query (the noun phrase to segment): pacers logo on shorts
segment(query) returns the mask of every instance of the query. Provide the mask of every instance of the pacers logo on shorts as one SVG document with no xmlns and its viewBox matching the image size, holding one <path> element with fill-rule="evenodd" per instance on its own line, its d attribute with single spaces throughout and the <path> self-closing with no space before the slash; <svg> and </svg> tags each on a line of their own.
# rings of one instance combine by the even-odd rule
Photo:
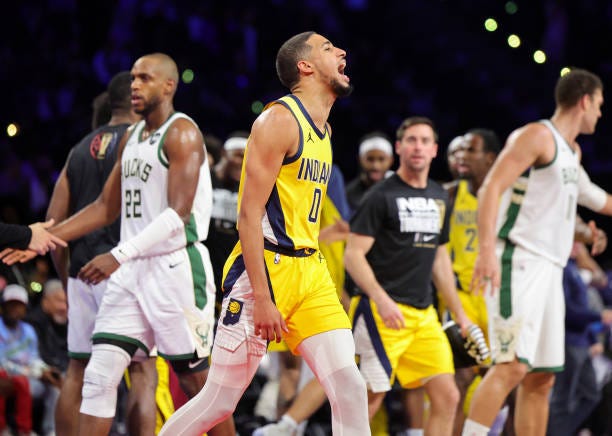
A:
<svg viewBox="0 0 612 436">
<path fill-rule="evenodd" d="M 239 321 L 243 306 L 243 302 L 231 298 L 228 305 L 225 315 L 223 319 L 223 325 L 231 325 L 235 324 Z"/>
</svg>

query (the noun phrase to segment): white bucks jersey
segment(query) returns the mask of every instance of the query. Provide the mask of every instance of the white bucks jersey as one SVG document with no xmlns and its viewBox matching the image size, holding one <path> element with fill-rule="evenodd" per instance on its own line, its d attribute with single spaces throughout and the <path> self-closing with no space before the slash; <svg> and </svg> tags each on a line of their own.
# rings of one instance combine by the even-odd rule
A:
<svg viewBox="0 0 612 436">
<path fill-rule="evenodd" d="M 515 184 L 504 193 L 501 203 L 498 224 L 498 236 L 534 253 L 542 256 L 561 266 L 565 266 L 571 250 L 574 234 L 577 206 L 579 163 L 578 155 L 569 145 L 548 119 L 540 121 L 551 130 L 554 138 L 556 150 L 553 160 L 548 165 L 530 168 L 519 178 Z"/>
<path fill-rule="evenodd" d="M 121 241 L 126 241 L 140 232 L 163 211 L 168 207 L 168 160 L 163 149 L 164 142 L 168 128 L 177 118 L 184 118 L 194 122 L 186 114 L 176 112 L 171 117 L 146 139 L 142 139 L 145 122 L 141 121 L 136 125 L 127 142 L 122 155 L 122 184 Z M 185 232 L 162 242 L 152 249 L 152 255 L 168 253 L 184 247 L 189 243 L 206 240 L 212 206 L 212 188 L 209 168 L 206 153 L 204 153 L 205 159 L 200 169 L 198 185 L 191 212 L 190 223 L 185 227 Z"/>
</svg>

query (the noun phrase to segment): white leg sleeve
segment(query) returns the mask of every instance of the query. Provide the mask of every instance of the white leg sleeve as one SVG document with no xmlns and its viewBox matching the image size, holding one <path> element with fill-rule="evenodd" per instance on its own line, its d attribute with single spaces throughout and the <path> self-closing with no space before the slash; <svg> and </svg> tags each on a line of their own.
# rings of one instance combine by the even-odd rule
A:
<svg viewBox="0 0 612 436">
<path fill-rule="evenodd" d="M 115 415 L 117 396 L 117 389 L 125 370 L 130 362 L 130 355 L 124 350 L 116 346 L 108 344 L 97 344 L 92 346 L 92 355 L 84 373 L 84 382 L 82 392 L 82 401 L 80 411 L 81 413 L 102 418 L 111 418 Z"/>
<path fill-rule="evenodd" d="M 196 396 L 174 413 L 161 429 L 159 436 L 198 436 L 207 431 L 233 413 L 238 402 L 251 381 L 258 367 L 262 356 L 247 354 L 247 343 L 243 342 L 235 351 L 231 352 L 216 345 L 213 347 L 212 362 L 206 382 L 203 388 Z"/>
<path fill-rule="evenodd" d="M 470 419 L 466 419 L 462 432 L 462 436 L 487 436 L 489 432 L 489 428 L 485 426 Z"/>
<path fill-rule="evenodd" d="M 299 380 L 298 383 L 298 392 L 302 390 L 304 386 L 310 382 L 314 378 L 314 374 L 304 358 L 302 360 Z M 308 424 L 308 420 L 305 420 L 298 424 L 297 436 L 303 436 L 305 432 L 306 428 Z"/>
<path fill-rule="evenodd" d="M 332 431 L 335 436 L 364 436 L 371 435 L 368 418 L 368 406 L 366 385 L 355 363 L 355 350 L 353 338 L 350 329 L 339 329 L 323 333 L 307 338 L 299 345 L 298 349 L 323 386 L 329 400 L 332 411 Z"/>
</svg>

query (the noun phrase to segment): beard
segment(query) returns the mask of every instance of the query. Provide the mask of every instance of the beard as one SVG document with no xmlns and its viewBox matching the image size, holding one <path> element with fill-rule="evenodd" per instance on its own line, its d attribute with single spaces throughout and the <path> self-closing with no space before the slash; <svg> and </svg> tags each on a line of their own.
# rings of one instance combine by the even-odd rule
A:
<svg viewBox="0 0 612 436">
<path fill-rule="evenodd" d="M 354 88 L 352 84 L 344 84 L 339 81 L 335 79 L 333 79 L 331 83 L 332 88 L 337 97 L 345 97 L 349 96 L 352 92 Z"/>
<path fill-rule="evenodd" d="M 67 316 L 65 315 L 53 314 L 51 317 L 54 323 L 60 325 L 66 325 L 68 321 Z"/>
</svg>

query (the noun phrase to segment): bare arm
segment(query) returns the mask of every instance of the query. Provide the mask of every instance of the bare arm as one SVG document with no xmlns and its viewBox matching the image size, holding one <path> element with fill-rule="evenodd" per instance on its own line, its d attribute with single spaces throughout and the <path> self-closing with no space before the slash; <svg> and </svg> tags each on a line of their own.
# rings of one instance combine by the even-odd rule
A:
<svg viewBox="0 0 612 436">
<path fill-rule="evenodd" d="M 365 293 L 375 304 L 378 311 L 386 326 L 390 328 L 399 329 L 404 327 L 404 318 L 398 306 L 381 286 L 377 280 L 373 271 L 366 258 L 366 255 L 371 248 L 374 242 L 374 238 L 370 236 L 350 233 L 348 238 L 344 256 L 345 266 L 347 270 L 361 291 Z"/>
<path fill-rule="evenodd" d="M 200 169 L 204 161 L 205 151 L 202 134 L 192 122 L 181 118 L 173 123 L 166 137 L 164 149 L 169 161 L 168 178 L 168 190 L 167 194 L 169 207 L 175 210 L 185 224 L 188 224 L 198 184 Z"/>
<path fill-rule="evenodd" d="M 472 290 L 479 292 L 491 283 L 493 290 L 500 287 L 500 278 L 499 265 L 495 257 L 496 225 L 500 196 L 513 183 L 532 165 L 548 163 L 554 156 L 554 142 L 550 131 L 543 125 L 533 123 L 515 131 L 509 137 L 506 145 L 486 177 L 478 194 L 478 223 L 479 253 L 475 265 L 472 283 Z"/>
<path fill-rule="evenodd" d="M 71 241 L 98 229 L 111 224 L 119 215 L 121 211 L 121 156 L 131 130 L 128 130 L 124 135 L 119 145 L 118 154 L 117 159 L 109 176 L 106 181 L 102 191 L 96 200 L 52 229 L 54 234 L 67 241 Z"/>
<path fill-rule="evenodd" d="M 263 232 L 261 221 L 265 213 L 265 205 L 273 188 L 285 156 L 294 154 L 298 140 L 298 130 L 295 120 L 288 110 L 279 105 L 274 105 L 259 116 L 253 125 L 245 159 L 245 177 L 243 181 L 243 192 L 239 209 L 238 229 L 245 265 L 253 290 L 255 301 L 254 317 L 255 334 L 269 340 L 280 340 L 282 331 L 286 329 L 284 320 L 272 301 L 265 271 L 264 259 Z"/>
<path fill-rule="evenodd" d="M 437 249 L 432 270 L 432 279 L 435 286 L 444 301 L 454 315 L 454 319 L 464 332 L 467 327 L 472 323 L 466 316 L 457 293 L 451 260 L 449 254 L 447 245 L 440 245 Z"/>
<path fill-rule="evenodd" d="M 338 218 L 334 223 L 327 226 L 321 229 L 319 235 L 319 242 L 330 243 L 338 241 L 346 240 L 350 231 L 349 224 L 348 222 L 341 218 Z"/>
<path fill-rule="evenodd" d="M 71 198 L 70 196 L 69 181 L 67 175 L 67 163 L 62 170 L 56 182 L 54 189 L 48 208 L 46 216 L 46 220 L 53 219 L 59 223 L 66 219 L 69 215 Z M 66 288 L 68 276 L 68 248 L 59 247 L 50 252 L 51 257 L 55 267 L 56 271 L 64 286 Z"/>
<path fill-rule="evenodd" d="M 612 216 L 612 197 L 609 193 L 606 198 L 606 201 L 604 207 L 600 210 L 596 212 L 606 215 L 611 216 Z"/>
</svg>

